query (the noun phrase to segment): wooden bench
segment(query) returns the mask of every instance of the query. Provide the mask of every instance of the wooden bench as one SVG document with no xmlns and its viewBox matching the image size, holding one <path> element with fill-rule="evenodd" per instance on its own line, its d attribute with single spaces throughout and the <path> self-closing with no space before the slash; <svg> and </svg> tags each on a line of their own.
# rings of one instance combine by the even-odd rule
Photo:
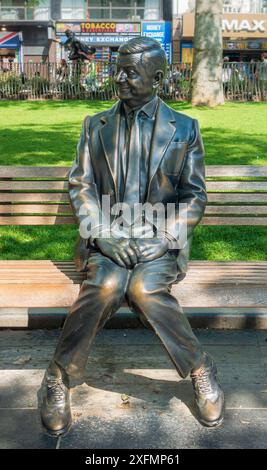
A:
<svg viewBox="0 0 267 470">
<path fill-rule="evenodd" d="M 248 327 L 267 328 L 267 262 L 231 262 L 191 261 L 186 279 L 173 287 L 172 291 L 184 308 L 193 325 L 197 327 L 220 327 L 235 328 Z M 0 261 L 0 327 L 24 327 L 57 326 L 62 323 L 68 309 L 78 295 L 80 284 L 85 277 L 85 273 L 77 273 L 72 261 L 54 261 L 21 260 L 17 261 Z M 68 197 L 68 167 L 24 167 L 2 166 L 0 170 L 0 225 L 51 225 L 75 223 Z M 201 223 L 205 225 L 267 225 L 267 166 L 206 166 L 208 198 L 209 202 Z M 131 324 L 138 324 L 136 319 L 131 323 L 129 314 L 125 312 L 120 315 L 124 320 L 120 324 L 124 326 L 127 318 Z"/>
</svg>

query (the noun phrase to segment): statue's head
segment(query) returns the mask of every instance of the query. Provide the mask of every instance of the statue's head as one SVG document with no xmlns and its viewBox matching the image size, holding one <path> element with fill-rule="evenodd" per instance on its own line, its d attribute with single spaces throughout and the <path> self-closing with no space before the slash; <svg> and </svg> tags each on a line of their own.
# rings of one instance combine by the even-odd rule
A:
<svg viewBox="0 0 267 470">
<path fill-rule="evenodd" d="M 119 98 L 127 103 L 131 107 L 137 107 L 141 106 L 150 100 L 157 92 L 160 84 L 165 74 L 167 65 L 167 61 L 165 52 L 158 41 L 148 37 L 141 36 L 130 40 L 124 44 L 119 49 L 119 54 L 117 60 L 117 72 L 115 78 Z"/>
<path fill-rule="evenodd" d="M 74 33 L 69 29 L 65 30 L 65 35 L 69 38 L 73 38 L 74 37 Z"/>
</svg>

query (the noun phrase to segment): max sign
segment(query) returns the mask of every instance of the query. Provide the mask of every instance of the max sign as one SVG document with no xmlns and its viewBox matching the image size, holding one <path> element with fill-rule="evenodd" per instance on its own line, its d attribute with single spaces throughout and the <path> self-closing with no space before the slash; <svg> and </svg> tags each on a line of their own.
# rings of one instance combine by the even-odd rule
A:
<svg viewBox="0 0 267 470">
<path fill-rule="evenodd" d="M 251 32 L 265 32 L 265 20 L 259 20 L 259 21 L 254 19 L 252 20 L 242 19 L 244 20 L 233 19 L 229 20 L 227 19 L 223 19 L 222 22 L 222 30 L 225 31 L 238 32 L 242 31 Z"/>
</svg>

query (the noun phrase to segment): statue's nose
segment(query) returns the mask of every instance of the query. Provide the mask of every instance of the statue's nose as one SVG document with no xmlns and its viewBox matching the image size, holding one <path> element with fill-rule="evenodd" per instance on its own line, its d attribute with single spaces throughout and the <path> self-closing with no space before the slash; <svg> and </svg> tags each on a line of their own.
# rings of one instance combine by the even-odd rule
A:
<svg viewBox="0 0 267 470">
<path fill-rule="evenodd" d="M 126 76 L 125 72 L 123 72 L 122 70 L 118 72 L 115 78 L 115 81 L 118 83 L 125 81 Z"/>
</svg>

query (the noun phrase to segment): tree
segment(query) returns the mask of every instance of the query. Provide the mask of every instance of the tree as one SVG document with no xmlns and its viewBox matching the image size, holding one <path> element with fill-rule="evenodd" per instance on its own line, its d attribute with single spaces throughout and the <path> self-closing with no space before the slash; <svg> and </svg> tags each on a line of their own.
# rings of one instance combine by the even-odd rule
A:
<svg viewBox="0 0 267 470">
<path fill-rule="evenodd" d="M 223 88 L 222 83 L 222 20 L 223 0 L 196 0 L 195 16 L 194 55 L 192 81 L 192 97 L 191 101 L 193 105 L 206 105 L 212 107 L 217 105 L 224 104 Z"/>
</svg>

